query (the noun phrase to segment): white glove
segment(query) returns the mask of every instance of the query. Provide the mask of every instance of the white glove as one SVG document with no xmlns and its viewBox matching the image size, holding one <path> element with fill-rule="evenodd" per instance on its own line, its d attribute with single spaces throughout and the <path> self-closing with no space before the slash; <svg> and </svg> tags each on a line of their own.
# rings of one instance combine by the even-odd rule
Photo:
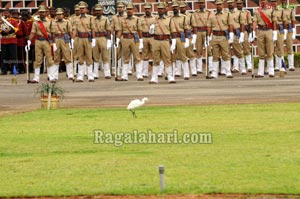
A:
<svg viewBox="0 0 300 199">
<path fill-rule="evenodd" d="M 296 39 L 296 29 L 294 28 L 292 28 L 292 32 L 293 30 L 292 34 L 292 38 L 293 40 Z"/>
<path fill-rule="evenodd" d="M 170 49 L 170 50 L 173 54 L 176 47 L 176 39 L 172 39 L 172 43 Z"/>
<path fill-rule="evenodd" d="M 196 34 L 192 34 L 192 39 L 191 43 L 194 44 L 196 43 L 197 35 Z"/>
<path fill-rule="evenodd" d="M 75 48 L 74 47 L 74 39 L 71 39 L 70 48 L 71 49 Z"/>
<path fill-rule="evenodd" d="M 28 52 L 30 49 L 31 41 L 29 40 L 27 40 L 27 46 Z"/>
<path fill-rule="evenodd" d="M 242 32 L 241 31 L 239 39 L 239 43 L 243 43 L 244 41 L 244 33 Z"/>
<path fill-rule="evenodd" d="M 276 41 L 277 41 L 277 31 L 275 29 L 273 32 L 273 42 Z"/>
<path fill-rule="evenodd" d="M 229 32 L 229 40 L 228 40 L 230 44 L 233 43 L 234 37 L 234 33 L 233 32 Z"/>
<path fill-rule="evenodd" d="M 250 34 L 249 32 L 248 38 L 248 42 L 251 43 L 252 41 L 253 36 L 253 32 L 251 32 Z"/>
<path fill-rule="evenodd" d="M 53 51 L 54 53 L 57 49 L 57 47 L 55 43 L 53 43 Z"/>
<path fill-rule="evenodd" d="M 142 50 L 143 48 L 143 39 L 139 39 L 139 50 Z"/>
<path fill-rule="evenodd" d="M 212 37 L 211 36 L 207 36 L 207 38 L 204 42 L 205 49 L 206 48 L 209 46 L 210 42 L 212 39 Z"/>
<path fill-rule="evenodd" d="M 92 41 L 92 47 L 93 49 L 96 45 L 96 39 L 93 38 Z"/>
<path fill-rule="evenodd" d="M 116 38 L 116 42 L 114 46 L 116 48 L 120 47 L 119 46 L 120 40 L 119 38 Z"/>
<path fill-rule="evenodd" d="M 189 39 L 187 37 L 184 45 L 185 48 L 188 48 L 190 44 L 189 43 Z"/>
<path fill-rule="evenodd" d="M 112 44 L 111 40 L 109 38 L 107 41 L 107 50 L 109 50 L 111 48 Z"/>
<path fill-rule="evenodd" d="M 149 33 L 152 34 L 154 34 L 155 26 L 154 24 L 151 24 L 149 29 Z"/>
<path fill-rule="evenodd" d="M 284 29 L 283 40 L 286 40 L 288 31 L 287 29 Z"/>
</svg>

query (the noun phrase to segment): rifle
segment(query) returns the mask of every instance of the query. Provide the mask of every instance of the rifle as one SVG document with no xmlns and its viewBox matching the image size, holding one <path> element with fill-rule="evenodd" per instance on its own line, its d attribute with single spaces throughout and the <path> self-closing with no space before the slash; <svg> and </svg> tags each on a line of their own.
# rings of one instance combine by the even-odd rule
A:
<svg viewBox="0 0 300 199">
<path fill-rule="evenodd" d="M 25 60 L 26 68 L 27 82 L 28 83 L 30 83 L 30 79 L 29 64 L 29 51 L 28 53 L 29 50 L 27 45 L 25 46 L 26 58 L 26 62 Z"/>
<path fill-rule="evenodd" d="M 73 81 L 72 79 L 73 83 L 75 82 L 74 69 L 74 63 L 73 54 L 73 50 L 74 46 L 73 48 L 72 43 L 70 39 L 70 47 L 71 45 L 70 54 L 72 63 L 72 67 Z"/>
<path fill-rule="evenodd" d="M 252 65 L 251 69 L 252 68 L 251 74 L 252 72 L 252 78 L 255 78 L 254 71 L 254 51 L 253 40 L 251 43 L 251 57 L 252 61 L 251 59 Z"/>
<path fill-rule="evenodd" d="M 205 71 L 206 79 L 210 79 L 210 77 L 208 75 L 209 68 L 208 70 L 209 66 L 208 61 L 208 46 L 207 33 L 206 34 L 206 39 L 205 37 L 207 46 L 206 47 L 204 46 L 206 54 L 206 70 Z"/>
</svg>

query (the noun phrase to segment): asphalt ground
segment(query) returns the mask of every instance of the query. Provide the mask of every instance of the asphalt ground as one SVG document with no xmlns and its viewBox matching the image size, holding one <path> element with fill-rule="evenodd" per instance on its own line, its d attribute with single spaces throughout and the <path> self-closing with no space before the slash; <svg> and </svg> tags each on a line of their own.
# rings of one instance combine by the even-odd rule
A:
<svg viewBox="0 0 300 199">
<path fill-rule="evenodd" d="M 58 84 L 65 89 L 65 96 L 61 103 L 61 107 L 68 108 L 103 107 L 126 107 L 131 100 L 138 98 L 148 97 L 150 101 L 146 105 L 151 106 L 176 105 L 194 105 L 217 104 L 263 103 L 286 102 L 300 102 L 300 69 L 298 68 L 293 72 L 289 72 L 281 79 L 278 72 L 274 79 L 267 76 L 263 78 L 252 78 L 250 73 L 244 76 L 235 73 L 233 79 L 228 79 L 223 76 L 213 80 L 205 79 L 204 73 L 195 77 L 191 77 L 189 81 L 182 78 L 176 78 L 176 84 L 170 84 L 163 78 L 159 78 L 159 84 L 149 84 L 150 77 L 146 79 L 142 82 L 138 82 L 134 76 L 129 76 L 129 81 L 125 82 L 114 81 L 114 78 L 108 80 L 103 78 L 103 72 L 100 70 L 100 78 L 94 82 L 89 82 L 86 80 L 82 83 L 73 82 L 67 79 L 65 73 L 60 73 Z M 17 84 L 12 84 L 12 75 L 0 76 L 0 115 L 4 115 L 19 112 L 28 111 L 40 108 L 40 103 L 39 96 L 34 93 L 39 84 L 27 84 L 26 74 L 17 75 Z M 41 75 L 40 83 L 48 81 L 45 73 Z"/>
</svg>

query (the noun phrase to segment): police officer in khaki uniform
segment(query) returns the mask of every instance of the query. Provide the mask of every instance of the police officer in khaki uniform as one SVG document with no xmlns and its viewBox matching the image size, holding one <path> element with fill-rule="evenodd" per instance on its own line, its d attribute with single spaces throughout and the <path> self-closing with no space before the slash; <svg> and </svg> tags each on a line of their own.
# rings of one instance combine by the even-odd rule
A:
<svg viewBox="0 0 300 199">
<path fill-rule="evenodd" d="M 246 70 L 244 57 L 242 45 L 241 45 L 244 41 L 244 34 L 246 21 L 246 17 L 243 12 L 239 10 L 234 7 L 234 0 L 228 0 L 227 3 L 229 12 L 230 12 L 233 19 L 234 36 L 234 40 L 232 44 L 234 59 L 233 66 L 233 70 L 231 70 L 235 73 L 240 71 L 242 75 L 247 75 Z"/>
<path fill-rule="evenodd" d="M 185 15 L 186 19 L 187 29 L 188 39 L 190 40 L 190 44 L 188 48 L 185 48 L 185 51 L 186 55 L 189 59 L 190 67 L 192 75 L 193 76 L 197 76 L 196 61 L 196 59 L 194 51 L 194 46 L 196 42 L 196 39 L 192 40 L 192 26 L 191 22 L 192 18 L 192 14 L 187 11 L 187 8 L 188 6 L 186 2 L 179 2 L 180 6 L 180 13 L 184 15 Z M 199 73 L 202 73 L 202 70 L 199 70 Z"/>
<path fill-rule="evenodd" d="M 111 31 L 115 36 L 114 35 L 114 39 L 116 42 L 116 37 L 117 33 L 120 29 L 120 27 L 122 19 L 123 18 L 127 17 L 127 16 L 124 10 L 125 8 L 125 4 L 122 2 L 118 2 L 117 5 L 117 11 L 118 13 L 112 16 Z M 117 49 L 117 60 L 114 61 L 117 61 L 117 67 L 119 71 L 122 67 L 122 59 L 121 55 L 122 49 L 122 45 L 120 44 Z M 119 74 L 118 70 L 117 73 Z M 118 75 L 116 74 L 115 74 L 116 76 Z"/>
<path fill-rule="evenodd" d="M 175 54 L 176 63 L 175 76 L 180 76 L 181 74 L 181 67 L 182 67 L 184 75 L 184 80 L 189 80 L 190 76 L 190 74 L 188 64 L 188 57 L 187 59 L 185 48 L 188 48 L 190 44 L 188 37 L 187 29 L 188 29 L 187 23 L 186 16 L 180 13 L 179 8 L 179 3 L 173 0 L 172 4 L 173 12 L 173 16 L 171 22 L 172 23 L 174 23 L 175 28 L 176 32 L 171 32 L 172 39 L 176 39 L 176 46 L 174 54 Z"/>
<path fill-rule="evenodd" d="M 31 41 L 34 37 L 36 39 L 35 44 L 35 50 L 34 75 L 33 80 L 29 82 L 32 83 L 39 83 L 40 77 L 39 79 L 40 73 L 40 68 L 43 61 L 43 57 L 45 56 L 48 67 L 48 75 L 49 79 L 51 82 L 55 82 L 55 76 L 54 72 L 55 68 L 51 53 L 50 40 L 51 38 L 48 36 L 53 36 L 54 28 L 53 24 L 52 26 L 52 21 L 48 19 L 46 15 L 47 9 L 44 5 L 40 5 L 38 9 L 41 24 L 38 20 L 33 23 L 31 33 L 27 42 L 27 45 L 30 50 L 30 47 Z"/>
<path fill-rule="evenodd" d="M 295 22 L 296 21 L 295 16 L 295 9 L 291 7 L 289 9 L 287 6 L 287 0 L 281 0 L 281 7 L 283 8 L 284 12 L 283 11 L 284 19 L 284 28 L 286 35 L 286 40 L 285 42 L 287 47 L 288 57 L 288 63 L 289 71 L 295 71 L 294 62 L 293 42 L 293 41 L 296 37 L 296 33 Z"/>
<path fill-rule="evenodd" d="M 284 41 L 286 38 L 283 21 L 284 21 L 284 10 L 281 8 L 277 7 L 277 5 L 276 0 L 271 0 L 272 5 L 273 9 L 272 13 L 276 18 L 277 23 L 276 21 L 277 36 L 278 34 L 277 40 L 275 43 L 274 53 L 275 57 L 275 65 L 274 67 L 275 71 L 279 71 L 280 70 L 285 71 L 285 69 L 281 67 L 282 61 L 283 60 L 284 62 Z"/>
<path fill-rule="evenodd" d="M 216 8 L 216 12 L 212 13 L 210 18 L 208 20 L 208 36 L 207 41 L 211 41 L 213 57 L 213 68 L 209 71 L 211 71 L 211 78 L 218 78 L 219 60 L 220 56 L 223 59 L 224 63 L 225 74 L 228 79 L 233 77 L 231 73 L 230 66 L 230 61 L 229 44 L 233 43 L 234 38 L 233 29 L 233 19 L 230 13 L 224 10 L 223 0 L 216 0 L 215 2 Z"/>
<path fill-rule="evenodd" d="M 57 50 L 56 50 L 54 55 L 54 59 L 55 69 L 56 67 L 55 74 L 57 80 L 58 78 L 58 69 L 59 65 L 62 60 L 63 59 L 66 65 L 66 67 L 67 77 L 71 80 L 73 80 L 74 76 L 73 75 L 73 71 L 71 58 L 70 47 L 70 43 L 72 32 L 72 26 L 69 20 L 64 19 L 63 12 L 65 11 L 61 8 L 57 8 L 56 11 L 56 19 L 53 24 L 55 28 L 54 37 L 55 35 L 55 42 Z"/>
<path fill-rule="evenodd" d="M 155 20 L 155 17 L 151 14 L 152 10 L 152 5 L 149 3 L 145 3 L 144 5 L 145 15 L 140 17 L 140 21 L 142 29 L 143 43 L 142 55 L 143 61 L 143 73 L 142 71 L 143 77 L 148 77 L 148 73 L 149 67 L 148 69 L 149 63 L 149 59 L 152 53 L 152 52 L 153 32 L 149 32 L 150 28 L 150 25 L 152 28 Z"/>
<path fill-rule="evenodd" d="M 158 15 L 155 20 L 154 25 L 153 31 L 154 33 L 154 37 L 152 48 L 153 58 L 152 77 L 150 82 L 148 83 L 153 84 L 157 84 L 158 82 L 158 72 L 161 59 L 162 60 L 166 69 L 167 75 L 167 76 L 169 83 L 175 83 L 175 80 L 173 70 L 171 64 L 171 55 L 170 50 L 174 52 L 174 51 L 176 47 L 176 39 L 172 39 L 172 44 L 170 48 L 170 36 L 171 32 L 176 32 L 175 28 L 174 23 L 171 23 L 171 18 L 166 16 L 165 13 L 166 12 L 165 7 L 166 9 L 165 3 L 161 2 L 157 5 L 158 11 Z"/>
<path fill-rule="evenodd" d="M 246 19 L 244 31 L 244 42 L 242 43 L 243 53 L 245 57 L 248 72 L 252 72 L 252 63 L 251 50 L 250 43 L 253 41 L 249 40 L 249 33 L 252 32 L 252 18 L 251 13 L 249 10 L 245 9 L 243 9 L 244 4 L 243 0 L 236 0 L 236 5 L 238 10 L 242 12 L 245 16 Z"/>
<path fill-rule="evenodd" d="M 73 28 L 73 36 L 77 35 L 78 37 L 78 41 L 76 42 L 77 48 L 77 53 L 79 61 L 78 68 L 77 82 L 83 82 L 84 74 L 84 62 L 86 62 L 87 68 L 88 81 L 90 82 L 94 82 L 94 76 L 92 64 L 92 48 L 96 45 L 95 34 L 95 28 L 93 16 L 87 14 L 88 10 L 88 4 L 84 2 L 80 2 L 79 4 L 81 16 L 76 18 L 75 17 Z M 72 40 L 72 43 L 74 43 L 74 40 Z"/>
<path fill-rule="evenodd" d="M 71 46 L 72 54 L 73 58 L 72 62 L 74 62 L 74 75 L 73 73 L 74 77 L 77 73 L 78 58 L 77 51 L 77 45 L 76 45 L 78 42 L 78 38 L 76 34 L 75 36 L 73 45 L 75 46 Z M 73 28 L 75 20 L 75 19 L 79 17 L 80 15 L 80 9 L 78 4 L 77 3 L 74 7 L 74 14 L 69 17 L 69 19 Z"/>
<path fill-rule="evenodd" d="M 136 67 L 136 76 L 138 81 L 143 81 L 142 70 L 142 64 L 139 53 L 139 50 L 142 50 L 143 46 L 142 30 L 139 18 L 133 15 L 134 9 L 133 3 L 129 3 L 126 8 L 127 16 L 127 17 L 122 19 L 121 22 L 120 28 L 117 35 L 116 44 L 118 47 L 120 40 L 121 36 L 124 36 L 121 40 L 122 46 L 122 56 L 124 60 L 124 63 L 122 69 L 122 77 L 118 80 L 123 81 L 128 81 L 128 73 L 130 57 L 130 53 L 134 54 L 133 55 L 134 63 Z"/>
<path fill-rule="evenodd" d="M 257 48 L 259 57 L 259 61 L 258 72 L 256 76 L 257 77 L 264 77 L 265 57 L 267 61 L 267 68 L 269 76 L 270 77 L 274 77 L 274 64 L 273 59 L 274 47 L 274 43 L 277 39 L 276 23 L 276 19 L 275 15 L 272 15 L 272 8 L 268 8 L 266 3 L 268 2 L 266 0 L 262 0 L 260 1 L 261 5 L 261 8 L 256 9 L 254 13 L 253 22 L 253 37 L 254 39 L 256 34 L 257 36 Z"/>
<path fill-rule="evenodd" d="M 204 49 L 208 47 L 207 44 L 206 37 L 207 39 L 207 22 L 211 15 L 211 13 L 209 10 L 205 9 L 205 0 L 198 0 L 199 9 L 196 10 L 192 15 L 191 23 L 192 23 L 193 30 L 194 36 L 193 34 L 193 39 L 194 41 L 196 37 L 196 42 L 197 62 L 197 70 L 200 74 L 202 72 L 203 64 L 202 58 L 203 52 Z M 212 62 L 212 57 L 210 53 L 209 59 L 210 57 L 209 62 Z M 193 75 L 193 70 L 192 73 Z"/>
<path fill-rule="evenodd" d="M 100 53 L 102 59 L 104 71 L 104 75 L 106 79 L 110 79 L 111 77 L 110 69 L 109 64 L 109 56 L 108 51 L 111 47 L 112 44 L 111 39 L 111 28 L 110 23 L 107 17 L 103 16 L 103 8 L 101 4 L 97 4 L 94 6 L 95 14 L 95 33 L 96 45 L 93 49 L 94 67 L 94 76 L 97 80 L 99 77 L 99 65 Z"/>
</svg>

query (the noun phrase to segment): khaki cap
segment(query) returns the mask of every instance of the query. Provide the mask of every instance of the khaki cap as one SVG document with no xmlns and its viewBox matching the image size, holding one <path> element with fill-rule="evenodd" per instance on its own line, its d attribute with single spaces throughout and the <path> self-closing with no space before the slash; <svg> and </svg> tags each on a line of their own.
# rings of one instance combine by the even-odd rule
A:
<svg viewBox="0 0 300 199">
<path fill-rule="evenodd" d="M 160 4 L 159 2 L 157 8 L 165 8 L 166 7 L 164 2 L 160 2 Z"/>
<path fill-rule="evenodd" d="M 201 2 L 205 3 L 205 0 L 198 0 L 198 2 Z"/>
<path fill-rule="evenodd" d="M 134 7 L 133 3 L 128 3 L 126 7 L 127 9 L 130 8 L 128 9 L 133 9 Z"/>
<path fill-rule="evenodd" d="M 103 10 L 103 8 L 101 4 L 97 4 L 94 6 L 94 10 Z"/>
<path fill-rule="evenodd" d="M 56 14 L 64 14 L 64 9 L 62 8 L 58 8 L 55 10 Z"/>
<path fill-rule="evenodd" d="M 152 5 L 149 3 L 145 3 L 144 6 L 144 8 L 152 8 Z"/>
<path fill-rule="evenodd" d="M 78 4 L 80 9 L 81 8 L 87 8 L 88 6 L 88 4 L 86 2 L 82 1 L 81 0 Z"/>
<path fill-rule="evenodd" d="M 234 3 L 234 0 L 227 0 L 227 3 Z"/>
<path fill-rule="evenodd" d="M 117 7 L 125 7 L 125 4 L 122 2 L 118 2 L 117 5 Z"/>
<path fill-rule="evenodd" d="M 219 4 L 223 4 L 223 0 L 215 0 L 215 4 L 218 5 Z"/>
<path fill-rule="evenodd" d="M 179 5 L 182 9 L 182 7 L 186 7 L 187 5 L 187 3 L 185 2 L 179 2 Z"/>
<path fill-rule="evenodd" d="M 80 10 L 79 5 L 77 3 L 74 7 L 75 12 L 76 10 Z"/>
<path fill-rule="evenodd" d="M 176 1 L 173 1 L 171 5 L 173 7 L 178 7 L 179 5 L 180 4 Z"/>
<path fill-rule="evenodd" d="M 48 10 L 46 6 L 42 5 L 41 4 L 38 8 L 38 11 L 47 11 Z"/>
</svg>

